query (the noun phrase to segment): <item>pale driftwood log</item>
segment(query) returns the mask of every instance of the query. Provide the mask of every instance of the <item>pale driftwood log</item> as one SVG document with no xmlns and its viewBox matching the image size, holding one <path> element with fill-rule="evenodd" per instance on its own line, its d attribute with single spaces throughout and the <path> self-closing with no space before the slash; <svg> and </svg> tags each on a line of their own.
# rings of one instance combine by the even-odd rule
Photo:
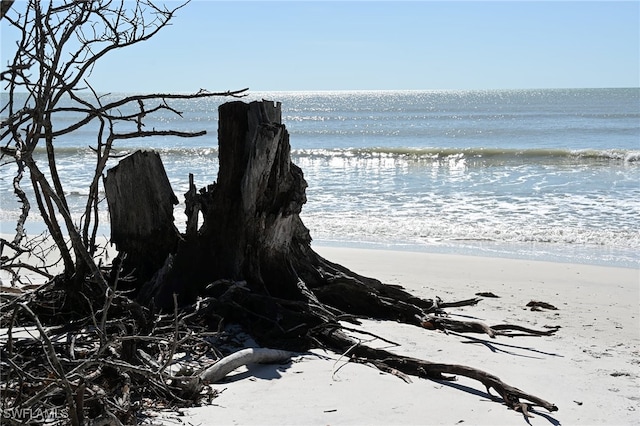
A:
<svg viewBox="0 0 640 426">
<path fill-rule="evenodd" d="M 292 352 L 275 349 L 263 348 L 248 348 L 236 352 L 219 360 L 216 363 L 199 374 L 199 379 L 203 382 L 215 383 L 221 380 L 234 370 L 242 366 L 253 364 L 286 363 L 290 361 Z"/>
<path fill-rule="evenodd" d="M 277 349 L 265 348 L 246 348 L 220 359 L 216 363 L 194 376 L 190 376 L 184 380 L 179 380 L 173 384 L 182 389 L 182 393 L 191 397 L 199 394 L 205 384 L 218 382 L 225 378 L 229 373 L 242 366 L 253 364 L 286 363 L 290 362 L 291 358 L 294 354 L 291 352 Z"/>
</svg>

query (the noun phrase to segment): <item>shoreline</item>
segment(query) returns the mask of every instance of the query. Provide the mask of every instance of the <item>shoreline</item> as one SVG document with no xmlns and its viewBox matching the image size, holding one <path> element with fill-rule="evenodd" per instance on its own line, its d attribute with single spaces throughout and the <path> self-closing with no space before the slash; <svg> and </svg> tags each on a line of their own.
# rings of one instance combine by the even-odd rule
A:
<svg viewBox="0 0 640 426">
<path fill-rule="evenodd" d="M 313 247 L 339 248 L 361 250 L 374 250 L 424 253 L 505 259 L 510 260 L 522 260 L 574 264 L 620 268 L 640 269 L 640 257 L 631 261 L 622 261 L 618 259 L 613 259 L 616 255 L 610 253 L 620 250 L 631 253 L 631 249 L 606 249 L 609 254 L 605 260 L 603 255 L 596 257 L 592 254 L 605 250 L 600 246 L 593 246 L 576 244 L 507 242 L 473 240 L 463 241 L 445 241 L 435 244 L 367 242 L 361 242 L 314 239 L 311 243 Z M 568 251 L 574 253 L 569 255 Z"/>
</svg>

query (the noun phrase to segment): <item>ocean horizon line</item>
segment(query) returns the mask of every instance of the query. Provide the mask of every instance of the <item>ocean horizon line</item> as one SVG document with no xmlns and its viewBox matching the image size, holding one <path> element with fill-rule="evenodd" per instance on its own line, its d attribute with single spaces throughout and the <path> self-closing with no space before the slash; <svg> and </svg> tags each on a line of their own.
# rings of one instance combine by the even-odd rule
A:
<svg viewBox="0 0 640 426">
<path fill-rule="evenodd" d="M 596 90 L 640 90 L 640 86 L 629 87 L 617 86 L 601 87 L 535 87 L 513 88 L 471 88 L 465 89 L 461 88 L 403 89 L 255 89 L 247 88 L 245 94 L 240 94 L 238 98 L 247 97 L 249 93 L 275 93 L 290 94 L 294 93 L 315 94 L 352 93 L 443 93 L 459 92 L 461 93 L 478 92 L 484 93 L 489 92 L 510 92 L 543 91 L 573 91 Z M 217 90 L 200 89 L 192 91 L 179 90 L 173 91 L 170 90 L 138 91 L 133 92 L 129 91 L 107 90 L 95 91 L 100 96 L 117 94 L 132 95 L 149 95 L 154 94 L 161 95 L 165 94 L 192 95 L 202 90 L 212 93 L 218 93 L 222 94 L 243 89 L 225 89 Z M 0 95 L 6 95 L 9 93 L 5 90 L 0 88 Z M 29 93 L 22 91 L 16 91 L 15 94 L 25 95 Z M 93 94 L 88 87 L 86 89 L 86 94 Z M 225 97 L 223 94 L 219 97 Z"/>
</svg>

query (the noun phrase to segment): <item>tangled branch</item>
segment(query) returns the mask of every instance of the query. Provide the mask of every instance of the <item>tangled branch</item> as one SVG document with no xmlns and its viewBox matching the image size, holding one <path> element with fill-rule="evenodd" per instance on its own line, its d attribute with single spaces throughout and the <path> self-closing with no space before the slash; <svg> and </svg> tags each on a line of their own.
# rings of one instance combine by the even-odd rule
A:
<svg viewBox="0 0 640 426">
<path fill-rule="evenodd" d="M 114 145 L 120 140 L 157 136 L 194 137 L 205 135 L 206 131 L 180 131 L 172 129 L 145 129 L 145 119 L 164 111 L 182 117 L 182 112 L 172 106 L 170 102 L 216 97 L 243 97 L 247 89 L 217 92 L 201 90 L 191 94 L 177 94 L 161 93 L 133 95 L 105 102 L 105 96 L 97 93 L 89 82 L 94 67 L 101 58 L 113 51 L 147 41 L 168 25 L 180 9 L 187 5 L 188 1 L 167 7 L 151 0 L 131 2 L 104 0 L 78 2 L 71 0 L 53 3 L 30 0 L 24 4 L 12 6 L 3 2 L 2 17 L 19 35 L 12 61 L 0 75 L 7 90 L 7 99 L 0 107 L 4 116 L 0 126 L 0 157 L 3 167 L 15 166 L 13 190 L 21 207 L 12 244 L 25 248 L 25 225 L 30 214 L 32 202 L 23 187 L 23 177 L 28 174 L 39 213 L 63 260 L 65 277 L 77 277 L 79 283 L 87 277 L 96 282 L 103 291 L 107 286 L 94 259 L 99 248 L 96 242 L 99 221 L 101 177 L 110 159 L 115 158 Z M 67 199 L 68 191 L 58 169 L 56 139 L 88 127 L 95 133 L 95 139 L 90 145 L 95 155 L 95 168 L 87 184 L 89 190 L 82 211 L 73 212 Z M 3 270 L 20 268 L 26 263 L 14 258 L 2 262 Z M 62 119 L 71 113 L 81 118 L 69 124 Z"/>
</svg>

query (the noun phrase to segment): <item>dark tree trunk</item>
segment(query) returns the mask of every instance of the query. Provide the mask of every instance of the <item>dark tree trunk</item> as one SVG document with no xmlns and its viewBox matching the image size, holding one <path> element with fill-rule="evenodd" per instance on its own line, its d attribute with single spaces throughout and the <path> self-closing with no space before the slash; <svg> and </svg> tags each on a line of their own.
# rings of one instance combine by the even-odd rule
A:
<svg viewBox="0 0 640 426">
<path fill-rule="evenodd" d="M 339 265 L 327 261 L 311 249 L 311 238 L 299 215 L 306 200 L 305 190 L 307 186 L 301 169 L 290 161 L 289 133 L 281 122 L 280 105 L 269 102 L 253 102 L 249 104 L 238 101 L 224 104 L 219 109 L 219 167 L 218 182 L 197 193 L 192 189 L 187 193 L 188 217 L 201 213 L 205 222 L 198 232 L 191 231 L 179 247 L 171 272 L 162 277 L 162 282 L 152 282 L 142 294 L 153 299 L 155 305 L 164 308 L 172 308 L 174 293 L 178 293 L 181 303 L 189 303 L 204 292 L 206 285 L 218 280 L 245 281 L 253 297 L 264 297 L 260 303 L 273 303 L 273 298 L 307 303 L 310 297 L 327 306 L 332 315 L 359 315 L 418 324 L 427 311 L 434 309 L 434 302 L 414 297 L 397 286 L 384 285 L 377 280 L 360 276 Z"/>
</svg>

